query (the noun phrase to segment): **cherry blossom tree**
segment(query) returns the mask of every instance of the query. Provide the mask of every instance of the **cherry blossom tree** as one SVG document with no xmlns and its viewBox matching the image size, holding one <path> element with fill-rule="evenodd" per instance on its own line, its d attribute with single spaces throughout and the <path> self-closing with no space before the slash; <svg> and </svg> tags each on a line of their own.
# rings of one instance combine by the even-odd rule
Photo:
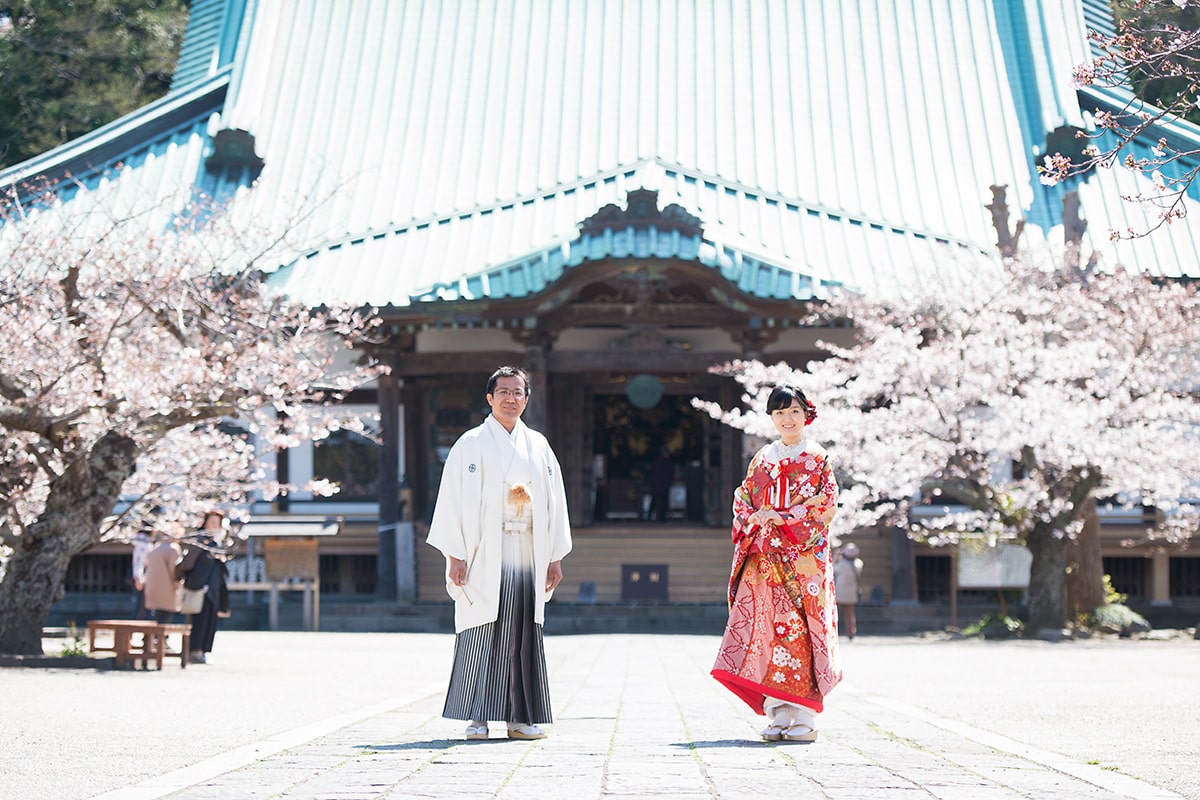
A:
<svg viewBox="0 0 1200 800">
<path fill-rule="evenodd" d="M 899 525 L 932 544 L 953 543 L 965 536 L 1024 542 L 1033 556 L 1028 596 L 1030 629 L 1062 628 L 1066 622 L 1067 547 L 1083 526 L 1089 499 L 1102 498 L 1132 506 L 1153 505 L 1165 521 L 1146 535 L 1178 539 L 1194 529 L 1195 476 L 1200 473 L 1200 406 L 1195 396 L 1200 368 L 1200 299 L 1192 286 L 1155 280 L 1118 269 L 1098 271 L 1039 262 L 1027 255 L 1006 259 L 994 274 L 965 276 L 959 284 L 888 299 L 836 295 L 820 315 L 853 320 L 856 345 L 823 344 L 830 357 L 804 365 L 733 362 L 714 369 L 737 379 L 745 387 L 745 411 L 695 401 L 721 421 L 755 434 L 770 435 L 771 425 L 763 413 L 764 386 L 786 381 L 801 386 L 819 407 L 813 434 L 831 450 L 843 488 L 835 534 L 874 524 Z"/>
<path fill-rule="evenodd" d="M 270 291 L 259 269 L 282 239 L 279 229 L 263 230 L 207 208 L 196 214 L 165 213 L 162 207 L 118 213 L 80 201 L 61 203 L 51 195 L 29 201 L 10 191 L 0 197 L 0 433 L 0 652 L 40 654 L 42 624 L 60 592 L 70 559 L 97 543 L 146 529 L 172 530 L 214 504 L 235 512 L 255 489 L 268 499 L 290 487 L 269 482 L 255 455 L 324 436 L 343 424 L 335 403 L 345 392 L 378 375 L 379 368 L 355 356 L 352 346 L 365 340 L 374 323 L 369 314 L 350 309 L 310 310 Z"/>
<path fill-rule="evenodd" d="M 1093 87 L 1109 100 L 1095 107 L 1082 109 L 1090 116 L 1091 132 L 1077 131 L 1077 141 L 1045 156 L 1039 170 L 1043 183 L 1052 184 L 1097 168 L 1125 167 L 1149 179 L 1145 189 L 1123 195 L 1124 199 L 1155 209 L 1156 221 L 1149 230 L 1183 219 L 1186 214 L 1185 199 L 1200 170 L 1200 150 L 1195 125 L 1200 118 L 1200 4 L 1193 0 L 1138 0 L 1117 5 L 1117 32 L 1111 35 L 1091 30 L 1089 37 L 1097 57 L 1075 67 L 1073 79 L 1077 87 Z M 1109 232 L 1115 238 L 1137 237 L 1151 231 L 1127 230 Z"/>
</svg>

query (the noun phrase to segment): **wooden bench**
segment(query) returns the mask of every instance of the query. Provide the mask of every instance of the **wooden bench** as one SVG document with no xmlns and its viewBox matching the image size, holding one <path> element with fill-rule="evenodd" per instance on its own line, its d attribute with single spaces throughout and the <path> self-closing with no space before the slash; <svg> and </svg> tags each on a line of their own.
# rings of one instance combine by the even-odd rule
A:
<svg viewBox="0 0 1200 800">
<path fill-rule="evenodd" d="M 182 669 L 187 667 L 189 652 L 190 624 L 159 623 L 147 620 L 90 620 L 88 624 L 88 640 L 89 652 L 114 652 L 116 667 L 135 666 L 139 659 L 147 670 L 150 660 L 154 659 L 157 669 L 161 670 L 165 658 L 178 658 Z M 97 633 L 111 635 L 111 646 L 96 645 Z M 177 651 L 170 648 L 168 638 L 173 635 L 181 636 L 181 646 Z"/>
</svg>

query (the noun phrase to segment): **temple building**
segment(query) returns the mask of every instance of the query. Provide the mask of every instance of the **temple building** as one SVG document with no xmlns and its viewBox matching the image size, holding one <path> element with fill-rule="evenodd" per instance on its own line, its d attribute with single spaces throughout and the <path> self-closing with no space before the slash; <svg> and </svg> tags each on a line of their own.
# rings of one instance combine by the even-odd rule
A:
<svg viewBox="0 0 1200 800">
<path fill-rule="evenodd" d="M 4 184 L 71 176 L 72 203 L 207 196 L 267 219 L 284 218 L 311 202 L 288 238 L 303 243 L 270 277 L 282 291 L 311 304 L 346 303 L 378 309 L 386 338 L 371 354 L 393 367 L 390 375 L 348 399 L 378 431 L 381 445 L 345 432 L 321 447 L 301 446 L 278 457 L 277 473 L 299 485 L 316 476 L 341 482 L 341 494 L 323 500 L 300 493 L 253 509 L 251 541 L 310 541 L 328 625 L 333 599 L 444 603 L 442 560 L 424 541 L 445 454 L 460 433 L 483 420 L 485 378 L 500 364 L 523 366 L 534 380 L 526 421 L 547 434 L 564 468 L 576 544 L 559 597 L 568 602 L 723 603 L 731 498 L 753 443 L 694 408 L 693 397 L 738 406 L 738 384 L 709 370 L 738 358 L 802 365 L 819 356 L 818 340 L 849 341 L 852 330 L 810 324 L 809 314 L 832 286 L 881 295 L 940 283 L 948 273 L 987 268 L 999 259 L 990 203 L 1000 190 L 1030 245 L 1063 241 L 1063 196 L 1074 191 L 1087 224 L 1082 245 L 1105 259 L 1171 278 L 1200 276 L 1200 226 L 1188 222 L 1136 240 L 1110 242 L 1107 230 L 1147 227 L 1148 212 L 1120 198 L 1139 187 L 1134 175 L 1113 169 L 1055 187 L 1041 184 L 1035 167 L 1065 132 L 1088 128 L 1088 111 L 1122 104 L 1119 92 L 1071 86 L 1072 66 L 1089 59 L 1088 28 L 1112 29 L 1103 0 L 933 0 L 921 3 L 760 0 L 195 0 L 171 92 L 153 104 L 1 174 Z M 858 538 L 866 566 L 864 600 L 881 608 L 937 606 L 957 594 L 949 553 L 918 546 L 892 531 L 870 531 Z M 1143 521 L 1102 513 L 1106 569 L 1134 603 L 1200 603 L 1200 559 L 1193 554 L 1117 544 Z M 121 586 L 128 556 L 111 544 L 75 561 L 67 598 Z M 665 448 L 676 469 L 665 521 L 647 520 L 649 464 Z M 1200 129 L 1177 122 L 1169 135 L 1200 147 Z M 263 577 L 253 565 L 239 579 L 252 584 Z"/>
</svg>

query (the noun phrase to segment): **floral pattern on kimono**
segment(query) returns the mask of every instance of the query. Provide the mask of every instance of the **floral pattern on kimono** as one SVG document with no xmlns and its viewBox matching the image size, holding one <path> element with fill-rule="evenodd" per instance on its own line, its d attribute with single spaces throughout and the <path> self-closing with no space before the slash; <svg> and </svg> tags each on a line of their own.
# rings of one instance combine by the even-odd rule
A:
<svg viewBox="0 0 1200 800">
<path fill-rule="evenodd" d="M 729 587 L 730 615 L 712 674 L 760 715 L 767 696 L 822 711 L 824 697 L 843 677 L 837 643 L 837 614 L 832 577 L 828 528 L 835 511 L 838 488 L 825 451 L 813 443 L 790 449 L 778 442 L 763 447 L 750 463 L 746 478 L 734 493 L 732 537 L 735 547 Z M 783 524 L 759 527 L 749 523 L 749 516 L 763 507 L 775 508 L 783 518 Z"/>
</svg>

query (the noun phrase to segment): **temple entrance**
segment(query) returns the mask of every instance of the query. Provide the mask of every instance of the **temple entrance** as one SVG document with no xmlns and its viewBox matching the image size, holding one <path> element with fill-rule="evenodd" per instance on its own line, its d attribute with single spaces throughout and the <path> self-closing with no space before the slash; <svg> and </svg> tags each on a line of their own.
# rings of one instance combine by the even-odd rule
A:
<svg viewBox="0 0 1200 800">
<path fill-rule="evenodd" d="M 709 438 L 710 418 L 690 405 L 690 395 L 662 395 L 653 406 L 641 408 L 623 394 L 595 394 L 593 405 L 594 415 L 592 469 L 594 488 L 594 520 L 598 522 L 613 520 L 702 523 L 705 518 L 704 500 Z"/>
</svg>

